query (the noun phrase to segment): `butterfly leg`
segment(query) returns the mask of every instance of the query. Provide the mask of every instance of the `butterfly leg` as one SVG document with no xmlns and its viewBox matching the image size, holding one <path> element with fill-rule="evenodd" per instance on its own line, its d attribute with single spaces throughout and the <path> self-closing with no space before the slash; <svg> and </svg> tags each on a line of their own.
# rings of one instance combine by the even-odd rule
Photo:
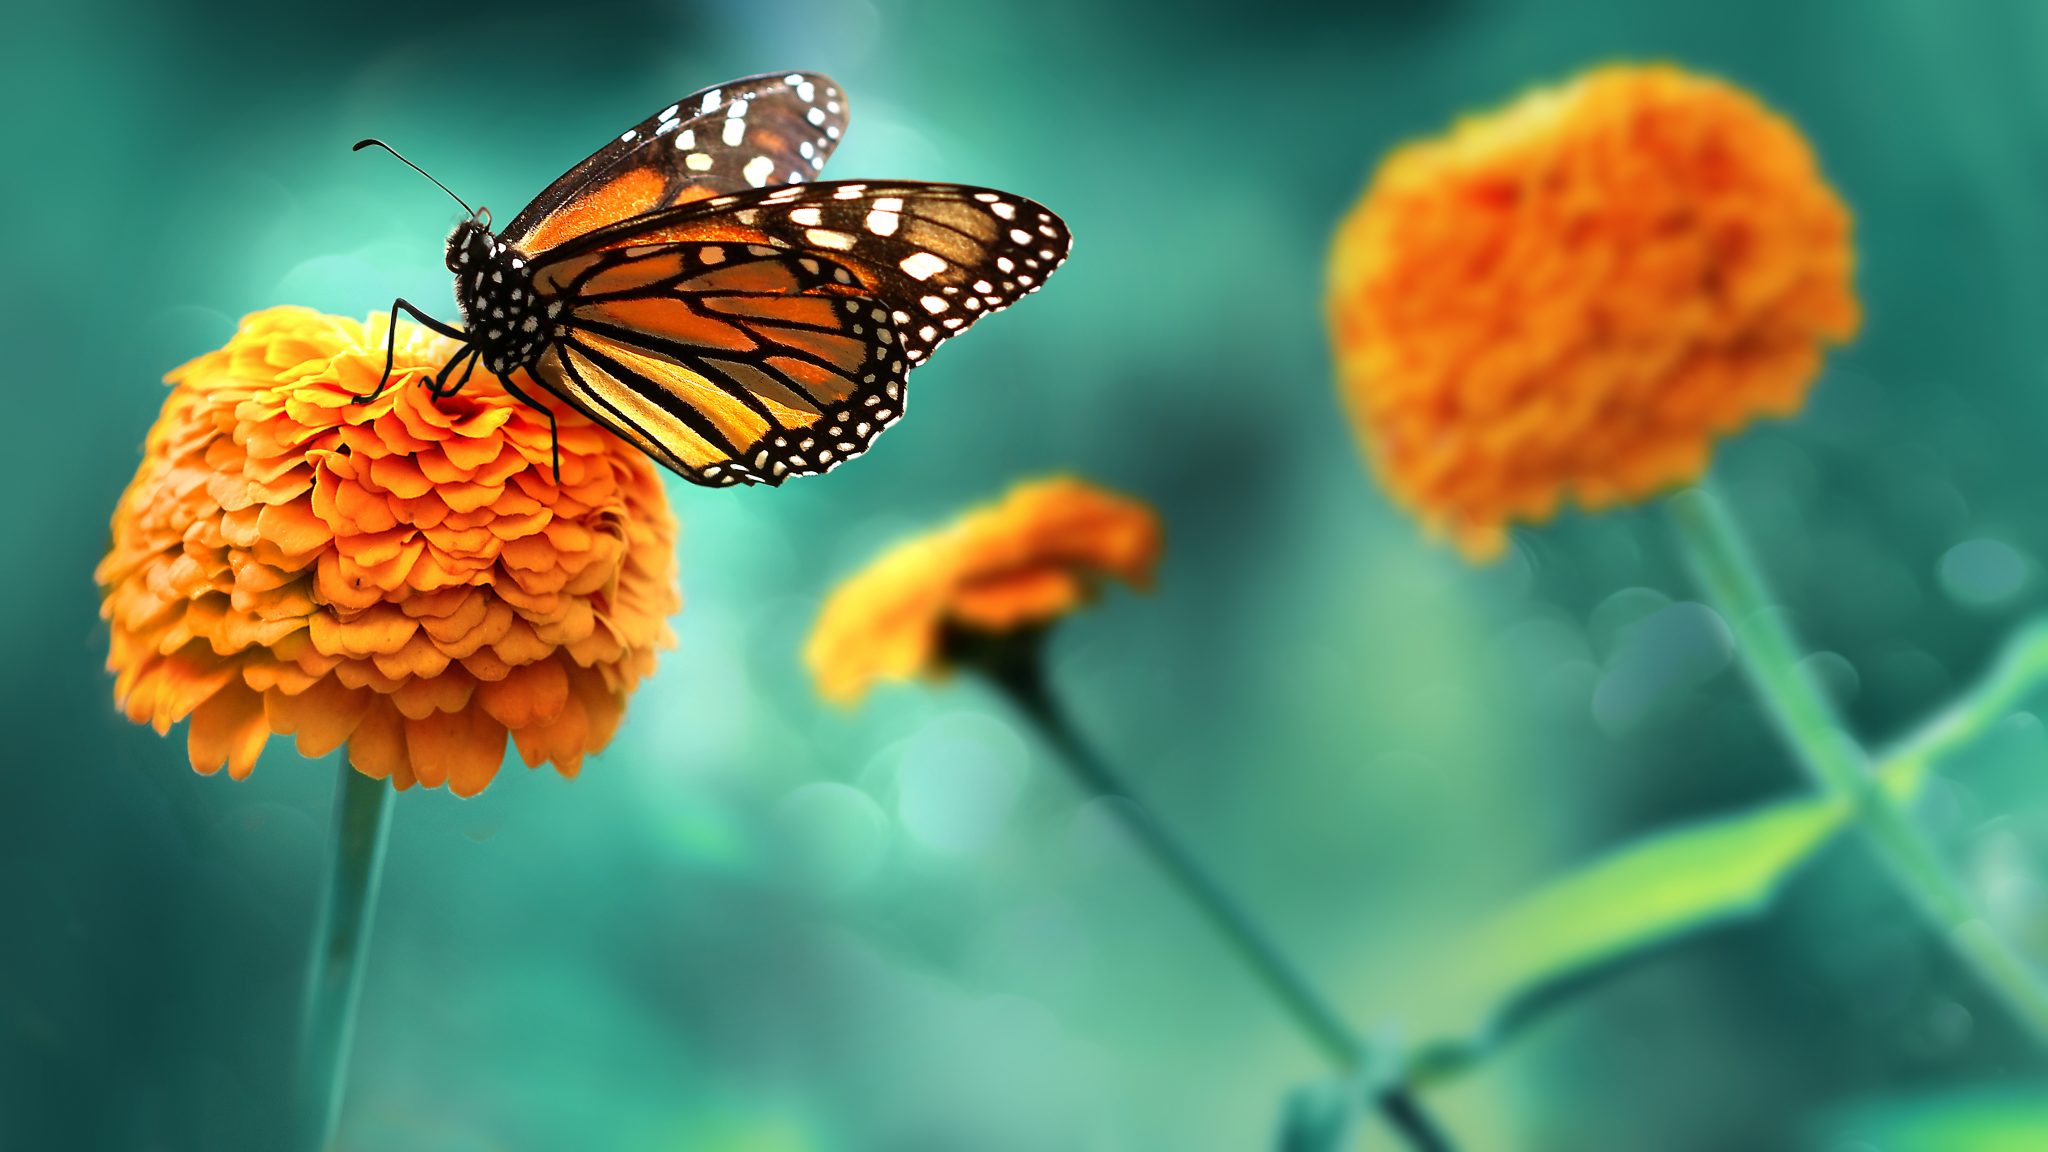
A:
<svg viewBox="0 0 2048 1152">
<path fill-rule="evenodd" d="M 444 398 L 451 396 L 460 391 L 465 387 L 475 368 L 481 360 L 481 353 L 473 348 L 468 351 L 469 361 L 459 377 L 451 384 L 438 393 L 437 398 Z"/>
<path fill-rule="evenodd" d="M 398 314 L 402 310 L 427 327 L 441 335 L 460 340 L 466 339 L 466 334 L 461 330 L 438 320 L 422 311 L 404 299 L 395 299 L 391 307 L 387 332 L 387 355 L 384 373 L 377 387 L 369 394 L 353 398 L 355 404 L 367 404 L 381 395 L 388 385 L 393 370 L 395 354 L 396 326 Z"/>
<path fill-rule="evenodd" d="M 538 402 L 514 383 L 509 373 L 500 380 L 507 393 L 528 406 L 544 414 L 548 419 L 551 435 L 551 447 L 553 459 L 553 480 L 559 486 L 560 480 L 559 431 L 556 413 L 550 408 Z"/>
<path fill-rule="evenodd" d="M 430 386 L 430 393 L 437 401 L 453 395 L 465 386 L 481 356 L 477 350 L 466 347 L 455 355 L 437 374 Z M 457 366 L 466 363 L 460 377 L 451 383 L 449 378 Z"/>
</svg>

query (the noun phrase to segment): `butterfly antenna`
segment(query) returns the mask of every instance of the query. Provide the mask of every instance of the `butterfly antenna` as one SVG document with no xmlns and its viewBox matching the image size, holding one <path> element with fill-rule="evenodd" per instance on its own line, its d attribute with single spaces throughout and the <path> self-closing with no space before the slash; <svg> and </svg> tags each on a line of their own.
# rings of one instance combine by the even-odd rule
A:
<svg viewBox="0 0 2048 1152">
<path fill-rule="evenodd" d="M 358 151 L 371 146 L 382 148 L 433 183 L 458 203 L 472 216 L 476 216 L 476 210 L 471 207 L 444 184 L 383 141 L 375 138 L 368 138 L 358 142 L 352 147 L 352 151 Z"/>
</svg>

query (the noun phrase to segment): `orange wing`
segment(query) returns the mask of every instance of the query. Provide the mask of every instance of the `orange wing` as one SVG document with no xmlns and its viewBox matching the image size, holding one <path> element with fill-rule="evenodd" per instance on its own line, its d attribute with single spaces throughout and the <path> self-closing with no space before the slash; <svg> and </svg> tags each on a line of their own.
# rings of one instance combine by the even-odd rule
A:
<svg viewBox="0 0 2048 1152">
<path fill-rule="evenodd" d="M 748 77 L 687 96 L 629 130 L 561 177 L 534 199 L 505 229 L 502 238 L 528 254 L 543 253 L 570 239 L 638 215 L 733 191 L 801 182 L 817 174 L 836 145 L 848 122 L 845 96 L 829 78 L 808 72 Z"/>
</svg>

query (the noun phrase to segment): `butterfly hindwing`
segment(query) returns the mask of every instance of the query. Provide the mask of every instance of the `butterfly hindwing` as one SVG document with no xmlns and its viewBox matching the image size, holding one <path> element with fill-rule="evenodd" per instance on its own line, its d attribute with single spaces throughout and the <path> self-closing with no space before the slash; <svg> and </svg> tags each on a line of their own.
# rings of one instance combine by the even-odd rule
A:
<svg viewBox="0 0 2048 1152">
<path fill-rule="evenodd" d="M 862 291 L 852 269 L 813 253 L 776 245 L 675 241 L 605 250 L 545 268 L 537 284 L 544 297 L 563 303 L 550 349 L 533 369 L 542 383 L 686 478 L 701 484 L 779 483 L 791 476 L 824 472 L 859 454 L 902 413 L 907 358 L 903 339 L 883 302 Z"/>
<path fill-rule="evenodd" d="M 550 185 L 505 228 L 502 239 L 525 252 L 541 253 L 575 237 L 631 217 L 727 192 L 800 183 L 814 177 L 838 142 L 848 121 L 845 96 L 829 78 L 812 73 L 786 73 L 743 78 L 684 97 L 627 131 Z"/>
</svg>

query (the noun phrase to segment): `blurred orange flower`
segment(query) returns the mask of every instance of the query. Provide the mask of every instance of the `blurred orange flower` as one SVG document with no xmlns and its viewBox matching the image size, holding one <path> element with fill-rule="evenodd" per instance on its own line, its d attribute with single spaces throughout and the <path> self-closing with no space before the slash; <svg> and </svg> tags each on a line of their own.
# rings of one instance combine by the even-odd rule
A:
<svg viewBox="0 0 2048 1152">
<path fill-rule="evenodd" d="M 1101 580 L 1112 577 L 1138 588 L 1149 588 L 1160 552 L 1162 534 L 1156 514 L 1144 504 L 1072 478 L 1056 477 L 1017 485 L 997 504 L 972 511 L 946 528 L 901 543 L 832 592 L 813 630 L 805 658 L 825 698 L 852 704 L 878 682 L 944 672 L 943 638 L 948 627 L 999 635 L 1049 623 L 1089 601 Z"/>
<path fill-rule="evenodd" d="M 457 345 L 410 324 L 398 327 L 393 383 L 376 402 L 355 404 L 384 374 L 386 327 L 280 307 L 249 316 L 229 344 L 170 373 L 172 389 L 114 517 L 112 550 L 98 567 L 118 701 L 130 719 L 162 731 L 190 716 L 188 747 L 194 769 L 246 777 L 271 733 L 296 734 L 300 752 L 317 757 L 346 744 L 351 764 L 370 776 L 475 795 L 496 775 L 510 738 L 529 767 L 550 760 L 566 776 L 609 740 L 638 681 L 653 669 L 655 649 L 674 643 L 665 619 L 680 606 L 673 554 L 676 528 L 650 461 L 570 410 L 560 409 L 560 484 L 555 483 L 548 422 L 485 378 L 438 402 L 416 384 L 453 356 Z"/>
<path fill-rule="evenodd" d="M 1509 522 L 1546 520 L 1566 496 L 1594 508 L 1644 497 L 1703 472 L 1714 440 L 1761 415 L 1789 416 L 1801 407 L 1826 345 L 1851 338 L 1858 326 L 1848 213 L 1796 128 L 1735 86 L 1668 66 L 1607 66 L 1391 154 L 1337 234 L 1330 263 L 1329 310 L 1344 397 L 1378 473 L 1397 500 L 1476 559 L 1499 553 Z"/>
</svg>

